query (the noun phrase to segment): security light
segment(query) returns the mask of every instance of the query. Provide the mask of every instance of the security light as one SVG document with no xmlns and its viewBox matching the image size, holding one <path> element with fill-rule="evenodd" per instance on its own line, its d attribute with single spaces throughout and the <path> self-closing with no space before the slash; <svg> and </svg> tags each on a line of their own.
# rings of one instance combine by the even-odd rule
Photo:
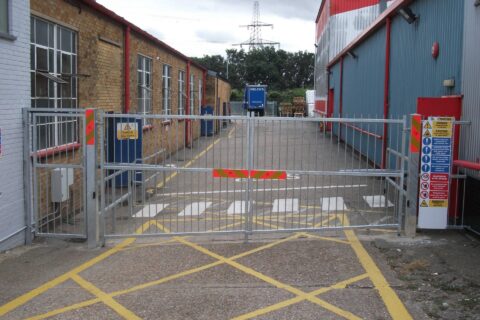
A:
<svg viewBox="0 0 480 320">
<path fill-rule="evenodd" d="M 399 14 L 410 24 L 411 24 L 417 20 L 418 16 L 414 14 L 412 10 L 410 8 L 406 7 L 399 10 Z"/>
<path fill-rule="evenodd" d="M 353 59 L 357 59 L 358 57 L 354 52 L 350 51 L 349 52 L 348 50 L 347 55 Z"/>
<path fill-rule="evenodd" d="M 476 0 L 474 4 L 476 7 L 480 6 L 480 0 Z"/>
</svg>

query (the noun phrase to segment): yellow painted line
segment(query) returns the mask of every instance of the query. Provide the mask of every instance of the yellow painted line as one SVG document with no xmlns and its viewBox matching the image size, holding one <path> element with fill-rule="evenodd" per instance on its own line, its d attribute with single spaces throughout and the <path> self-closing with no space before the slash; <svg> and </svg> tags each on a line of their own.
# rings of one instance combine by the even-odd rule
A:
<svg viewBox="0 0 480 320">
<path fill-rule="evenodd" d="M 72 279 L 79 285 L 87 291 L 98 298 L 106 305 L 116 312 L 119 315 L 128 320 L 138 320 L 142 319 L 137 316 L 131 311 L 126 308 L 115 300 L 109 295 L 98 288 L 91 283 L 81 277 L 77 275 L 72 275 Z"/>
<path fill-rule="evenodd" d="M 176 240 L 174 239 L 169 239 L 169 240 L 154 242 L 139 244 L 131 245 L 122 249 L 121 250 L 121 251 L 125 251 L 142 248 L 148 247 L 152 247 L 165 245 L 170 244 L 176 242 Z"/>
<path fill-rule="evenodd" d="M 329 241 L 343 244 L 350 245 L 350 242 L 343 240 L 338 239 L 330 237 L 324 237 L 307 233 L 302 233 L 306 236 L 310 238 L 313 238 L 321 240 Z"/>
<path fill-rule="evenodd" d="M 0 317 L 26 303 L 39 295 L 56 286 L 66 281 L 75 275 L 89 268 L 103 260 L 118 252 L 135 241 L 135 238 L 128 238 L 123 241 L 114 247 L 65 273 L 52 280 L 9 302 L 0 307 Z M 142 233 L 146 226 L 152 223 L 148 221 L 137 229 L 135 233 Z"/>
<path fill-rule="evenodd" d="M 258 221 L 260 220 L 254 217 L 253 218 L 252 222 L 259 225 L 263 225 L 265 227 L 275 230 L 280 230 L 283 229 L 279 226 L 274 224 L 271 224 L 266 222 Z"/>
<path fill-rule="evenodd" d="M 216 266 L 224 264 L 222 261 L 215 261 L 215 262 L 178 273 L 167 277 L 142 284 L 123 290 L 114 292 L 109 294 L 111 297 L 115 297 L 134 292 L 171 281 L 179 278 L 203 271 Z M 96 298 L 82 302 L 48 312 L 28 319 L 29 320 L 40 320 L 55 316 L 56 315 L 86 307 L 100 302 L 100 299 Z M 273 247 L 279 244 L 298 238 L 298 235 L 292 235 L 291 237 L 285 238 L 245 252 L 229 258 L 233 260 L 241 258 Z"/>
<path fill-rule="evenodd" d="M 380 270 L 359 240 L 353 230 L 344 230 L 344 232 L 360 262 L 377 290 L 385 305 L 393 320 L 408 320 L 413 319 L 408 311 L 393 289 L 392 289 Z M 349 225 L 348 217 L 345 216 L 345 225 Z"/>
<path fill-rule="evenodd" d="M 331 216 L 326 218 L 320 222 L 318 223 L 313 225 L 314 228 L 316 228 L 324 226 L 324 225 L 329 223 L 331 221 L 337 218 L 337 215 L 333 215 Z"/>
<path fill-rule="evenodd" d="M 338 315 L 350 320 L 358 320 L 362 319 L 347 311 L 343 310 L 325 301 L 302 291 L 287 284 L 282 283 L 259 272 L 230 259 L 226 258 L 185 239 L 178 238 L 178 241 L 188 246 L 227 264 L 243 272 L 266 282 L 280 289 L 283 289 L 318 305 Z"/>
<path fill-rule="evenodd" d="M 245 320 L 261 316 L 271 312 L 279 310 L 295 304 L 305 300 L 303 297 L 298 296 L 291 299 L 285 300 L 275 304 L 232 318 L 232 320 Z M 366 273 L 340 282 L 328 287 L 318 289 L 312 292 L 308 293 L 308 295 L 315 296 L 328 292 L 335 289 L 344 289 L 348 285 L 357 282 L 369 277 Z"/>
<path fill-rule="evenodd" d="M 233 137 L 233 133 L 234 133 L 236 129 L 236 124 L 230 131 L 228 135 L 228 138 L 232 138 Z"/>
<path fill-rule="evenodd" d="M 187 162 L 183 167 L 183 168 L 187 168 L 189 167 L 197 160 L 205 154 L 219 142 L 221 141 L 221 138 L 218 138 L 208 146 L 202 151 L 196 155 L 193 159 Z M 174 172 L 165 179 L 165 184 L 169 182 L 171 180 L 176 176 L 178 175 L 178 171 L 177 171 L 175 172 Z M 165 185 L 163 181 L 157 185 L 157 188 L 161 188 Z"/>
</svg>

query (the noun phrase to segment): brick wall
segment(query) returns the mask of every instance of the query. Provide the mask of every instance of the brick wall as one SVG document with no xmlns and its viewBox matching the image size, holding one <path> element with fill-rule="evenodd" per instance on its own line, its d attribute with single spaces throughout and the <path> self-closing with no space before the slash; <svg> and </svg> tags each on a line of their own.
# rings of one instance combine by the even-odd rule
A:
<svg viewBox="0 0 480 320">
<path fill-rule="evenodd" d="M 30 40 L 29 19 L 29 0 L 10 0 L 10 34 L 14 36 L 17 40 L 11 40 L 0 38 L 0 122 L 2 152 L 0 159 L 0 240 L 24 227 L 25 223 L 23 169 L 23 143 L 22 108 L 30 106 L 30 77 L 29 73 L 30 55 L 29 44 Z M 25 234 L 22 232 L 6 241 L 0 243 L 0 251 L 23 244 Z"/>
</svg>

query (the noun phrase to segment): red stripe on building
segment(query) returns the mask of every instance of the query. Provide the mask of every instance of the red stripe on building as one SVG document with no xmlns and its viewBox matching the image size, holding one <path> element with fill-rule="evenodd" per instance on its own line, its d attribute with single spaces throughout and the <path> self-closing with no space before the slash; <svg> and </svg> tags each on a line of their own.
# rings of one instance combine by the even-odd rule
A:
<svg viewBox="0 0 480 320">
<path fill-rule="evenodd" d="M 342 13 L 370 6 L 377 5 L 379 2 L 379 0 L 331 0 L 330 7 L 330 14 L 331 16 Z"/>
</svg>

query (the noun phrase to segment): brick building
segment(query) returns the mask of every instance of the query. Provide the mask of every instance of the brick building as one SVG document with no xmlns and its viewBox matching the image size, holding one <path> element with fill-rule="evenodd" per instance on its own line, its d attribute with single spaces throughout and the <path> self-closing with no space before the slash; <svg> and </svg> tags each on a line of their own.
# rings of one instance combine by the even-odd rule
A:
<svg viewBox="0 0 480 320">
<path fill-rule="evenodd" d="M 230 115 L 230 106 L 231 86 L 228 80 L 224 78 L 217 73 L 212 71 L 208 71 L 206 81 L 206 90 L 205 105 L 213 107 L 214 113 L 216 115 Z M 220 121 L 216 121 L 215 126 L 215 132 L 218 132 L 220 129 Z"/>
<path fill-rule="evenodd" d="M 16 246 L 24 240 L 25 213 L 22 166 L 23 154 L 22 149 L 23 133 L 21 121 L 21 111 L 23 107 L 58 109 L 75 109 L 96 108 L 108 112 L 134 114 L 196 115 L 201 113 L 201 107 L 206 104 L 207 70 L 186 56 L 93 0 L 23 0 L 17 1 L 7 0 L 7 8 L 0 8 L 0 14 L 7 12 L 9 16 L 7 27 L 0 26 L 0 69 L 2 76 L 0 83 L 2 117 L 0 123 L 3 158 L 0 155 L 0 171 L 3 178 L 15 181 L 15 186 L 9 185 L 9 191 L 0 189 L 2 200 L 0 207 L 0 250 L 7 235 L 9 243 L 7 247 Z M 81 163 L 83 133 L 78 122 L 59 117 L 51 117 L 48 122 L 37 124 L 35 156 L 43 163 Z M 158 163 L 169 154 L 192 144 L 200 135 L 200 120 L 155 119 L 143 121 L 142 157 L 145 163 Z M 62 206 L 53 206 L 50 191 L 51 183 L 51 170 L 38 170 L 37 214 L 62 212 Z M 81 183 L 73 183 L 70 188 L 71 193 L 77 194 L 70 204 L 74 209 L 81 206 L 83 188 Z M 213 95 L 221 92 L 218 106 L 227 103 L 230 95 L 218 80 Z M 74 181 L 82 181 L 82 171 L 75 169 L 73 176 Z M 17 238 L 11 240 L 13 232 Z M 16 104 L 12 110 L 12 100 Z"/>
</svg>

